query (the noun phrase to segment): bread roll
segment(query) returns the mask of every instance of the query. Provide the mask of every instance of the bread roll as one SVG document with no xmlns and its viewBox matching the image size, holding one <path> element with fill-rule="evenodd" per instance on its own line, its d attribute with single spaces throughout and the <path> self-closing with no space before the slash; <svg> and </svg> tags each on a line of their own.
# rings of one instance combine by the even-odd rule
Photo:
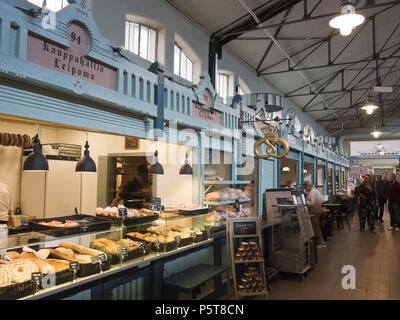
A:
<svg viewBox="0 0 400 320">
<path fill-rule="evenodd" d="M 59 272 L 64 271 L 68 269 L 69 269 L 69 262 L 64 260 L 52 259 L 46 259 L 45 262 L 52 266 L 54 268 L 55 272 Z M 80 260 L 79 258 L 78 260 Z"/>
<path fill-rule="evenodd" d="M 73 258 L 75 254 L 73 250 L 72 249 L 62 248 L 64 247 L 60 247 L 56 249 L 57 251 L 61 252 L 61 253 L 66 255 L 72 258 Z"/>
<path fill-rule="evenodd" d="M 8 252 L 7 253 L 8 257 L 10 257 L 12 259 L 16 259 L 21 257 L 19 253 L 15 251 L 10 251 Z"/>
</svg>

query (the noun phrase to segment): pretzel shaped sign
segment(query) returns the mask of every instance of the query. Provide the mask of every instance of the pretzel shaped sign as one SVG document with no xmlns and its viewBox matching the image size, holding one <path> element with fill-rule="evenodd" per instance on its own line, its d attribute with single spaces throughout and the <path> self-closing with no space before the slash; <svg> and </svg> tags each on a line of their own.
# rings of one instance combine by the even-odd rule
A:
<svg viewBox="0 0 400 320">
<path fill-rule="evenodd" d="M 263 132 L 265 136 L 264 138 L 255 143 L 254 148 L 254 152 L 256 156 L 262 159 L 267 159 L 271 157 L 278 159 L 283 158 L 289 153 L 289 146 L 286 140 L 277 137 L 277 133 L 279 132 L 280 128 L 277 126 L 268 125 L 267 127 L 263 128 Z M 259 148 L 262 144 L 266 144 L 266 155 L 260 154 Z M 279 142 L 283 147 L 283 152 L 277 155 L 277 150 L 276 146 Z"/>
</svg>

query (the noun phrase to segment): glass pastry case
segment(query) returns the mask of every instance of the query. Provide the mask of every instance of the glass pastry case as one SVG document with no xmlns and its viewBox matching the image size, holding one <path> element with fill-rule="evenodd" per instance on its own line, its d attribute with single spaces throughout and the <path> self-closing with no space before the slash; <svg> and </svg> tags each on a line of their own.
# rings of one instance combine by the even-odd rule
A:
<svg viewBox="0 0 400 320">
<path fill-rule="evenodd" d="M 135 224 L 124 224 L 125 220 L 104 222 L 101 228 L 86 228 L 82 225 L 73 231 L 63 232 L 62 230 L 68 222 L 64 221 L 63 227 L 56 227 L 61 221 L 38 222 L 42 229 L 0 239 L 0 300 L 8 300 L 26 298 L 46 290 L 52 290 L 69 283 L 77 282 L 88 277 L 92 277 L 146 260 L 152 261 L 167 252 L 182 250 L 186 247 L 200 243 L 210 238 L 210 231 L 205 225 L 205 218 L 210 215 L 207 208 L 203 213 L 187 216 L 180 214 L 166 216 L 162 212 L 158 212 L 159 219 L 146 221 Z"/>
</svg>

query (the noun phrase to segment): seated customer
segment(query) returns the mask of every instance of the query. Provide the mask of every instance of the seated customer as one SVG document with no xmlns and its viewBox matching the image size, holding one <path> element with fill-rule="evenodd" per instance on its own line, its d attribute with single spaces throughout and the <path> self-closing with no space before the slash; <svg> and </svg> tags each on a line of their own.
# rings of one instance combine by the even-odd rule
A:
<svg viewBox="0 0 400 320">
<path fill-rule="evenodd" d="M 312 183 L 309 181 L 304 181 L 304 187 L 306 198 L 306 202 L 309 208 L 310 213 L 311 217 L 311 221 L 313 226 L 315 235 L 317 242 L 317 247 L 326 247 L 320 227 L 320 223 L 319 222 L 322 209 L 321 205 L 323 201 L 323 197 L 317 189 L 313 187 Z"/>
</svg>

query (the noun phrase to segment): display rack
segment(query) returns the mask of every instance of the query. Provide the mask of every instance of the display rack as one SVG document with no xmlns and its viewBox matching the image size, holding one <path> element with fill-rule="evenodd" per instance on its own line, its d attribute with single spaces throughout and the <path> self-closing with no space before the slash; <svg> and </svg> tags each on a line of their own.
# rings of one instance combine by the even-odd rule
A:
<svg viewBox="0 0 400 320">
<path fill-rule="evenodd" d="M 231 200 L 219 201 L 203 201 L 203 204 L 208 205 L 218 206 L 221 205 L 235 204 L 237 200 L 240 203 L 245 203 L 251 201 L 251 199 L 250 198 L 246 198 L 244 199 Z"/>
<path fill-rule="evenodd" d="M 232 275 L 235 295 L 235 299 L 246 297 L 253 297 L 260 296 L 266 299 L 268 298 L 267 284 L 265 270 L 265 263 L 263 249 L 263 242 L 261 224 L 261 217 L 255 217 L 253 218 L 235 218 L 229 219 L 226 230 L 227 236 L 227 261 L 230 261 L 230 274 Z M 243 276 L 243 265 L 254 266 L 258 269 L 258 275 L 261 277 L 264 289 L 261 291 L 243 292 L 239 292 L 238 273 L 242 272 Z M 253 242 L 257 243 L 257 248 L 262 259 L 255 259 L 240 261 L 236 259 L 235 251 L 240 245 L 245 239 L 257 239 Z"/>
<path fill-rule="evenodd" d="M 274 248 L 273 257 L 273 266 L 281 272 L 293 273 L 300 275 L 302 280 L 304 278 L 304 274 L 311 268 L 311 240 L 314 236 L 314 232 L 308 212 L 307 204 L 286 204 L 284 205 L 275 205 L 273 206 L 279 209 L 280 217 L 280 225 L 279 232 L 273 233 L 273 242 L 272 247 Z"/>
</svg>

